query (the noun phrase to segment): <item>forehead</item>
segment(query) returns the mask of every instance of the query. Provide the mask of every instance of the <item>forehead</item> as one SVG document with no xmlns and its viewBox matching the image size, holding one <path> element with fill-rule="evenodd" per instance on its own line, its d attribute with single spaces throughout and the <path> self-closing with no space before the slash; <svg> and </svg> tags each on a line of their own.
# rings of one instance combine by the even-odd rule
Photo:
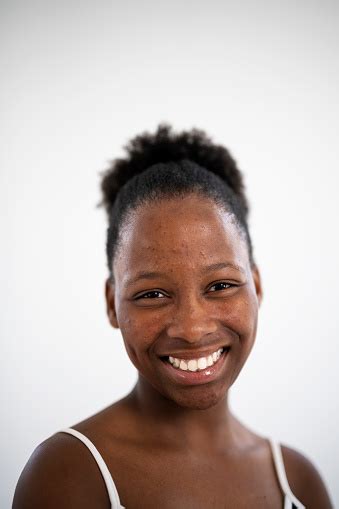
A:
<svg viewBox="0 0 339 509">
<path fill-rule="evenodd" d="M 210 199 L 194 195 L 181 198 L 172 198 L 140 206 L 132 212 L 125 222 L 120 233 L 119 246 L 114 264 L 114 275 L 119 278 L 128 273 L 149 270 L 171 271 L 176 269 L 185 270 L 194 270 L 204 265 L 225 261 L 244 266 L 248 261 L 248 254 L 247 247 L 244 237 L 236 223 L 233 215 Z"/>
</svg>

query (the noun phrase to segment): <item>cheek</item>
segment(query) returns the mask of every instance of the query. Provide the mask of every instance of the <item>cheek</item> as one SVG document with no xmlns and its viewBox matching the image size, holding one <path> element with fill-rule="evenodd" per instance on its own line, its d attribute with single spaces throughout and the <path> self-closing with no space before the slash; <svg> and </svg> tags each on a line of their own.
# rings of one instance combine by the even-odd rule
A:
<svg viewBox="0 0 339 509">
<path fill-rule="evenodd" d="M 125 309 L 120 309 L 118 319 L 121 332 L 127 352 L 131 360 L 136 367 L 139 368 L 141 359 L 145 363 L 145 354 L 153 345 L 161 330 L 161 325 L 158 317 L 155 317 L 153 313 L 149 313 L 135 309 L 129 309 L 127 305 Z"/>
<path fill-rule="evenodd" d="M 255 295 L 252 299 L 251 294 L 239 307 L 236 319 L 237 323 L 237 329 L 239 336 L 239 340 L 236 346 L 235 351 L 238 365 L 237 369 L 237 373 L 239 373 L 246 361 L 254 345 L 256 336 L 258 316 L 258 304 Z"/>
<path fill-rule="evenodd" d="M 254 345 L 257 327 L 258 307 L 256 296 L 251 294 L 251 292 L 247 292 L 240 297 L 224 304 L 224 317 L 221 324 L 227 329 L 233 332 L 233 338 L 229 361 L 229 375 L 227 381 L 229 387 L 233 385 L 246 362 Z"/>
<path fill-rule="evenodd" d="M 228 324 L 239 336 L 246 336 L 256 329 L 258 310 L 258 306 L 256 298 L 250 292 L 245 295 L 240 295 L 236 298 L 225 302 L 222 310 L 225 320 L 225 324 Z"/>
</svg>

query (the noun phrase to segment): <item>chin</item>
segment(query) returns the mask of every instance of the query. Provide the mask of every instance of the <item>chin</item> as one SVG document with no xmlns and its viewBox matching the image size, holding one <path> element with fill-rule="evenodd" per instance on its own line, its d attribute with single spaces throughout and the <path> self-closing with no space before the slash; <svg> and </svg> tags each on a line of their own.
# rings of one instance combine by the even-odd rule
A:
<svg viewBox="0 0 339 509">
<path fill-rule="evenodd" d="M 210 408 L 214 406 L 224 399 L 225 393 L 220 393 L 213 391 L 209 390 L 203 391 L 196 391 L 191 388 L 189 390 L 174 394 L 166 395 L 166 397 L 176 404 L 182 408 L 185 408 L 195 410 L 205 410 Z"/>
</svg>

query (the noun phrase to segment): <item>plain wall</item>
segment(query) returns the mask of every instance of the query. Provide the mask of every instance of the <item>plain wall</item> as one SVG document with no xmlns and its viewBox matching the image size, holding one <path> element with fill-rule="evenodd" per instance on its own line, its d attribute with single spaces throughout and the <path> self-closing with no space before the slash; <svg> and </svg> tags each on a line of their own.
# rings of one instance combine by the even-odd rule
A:
<svg viewBox="0 0 339 509">
<path fill-rule="evenodd" d="M 256 345 L 231 393 L 231 407 L 238 417 L 254 430 L 301 451 L 314 462 L 324 478 L 335 504 L 339 504 L 338 474 L 339 470 L 338 345 L 339 321 L 338 166 L 339 90 L 339 4 L 334 1 L 190 1 L 61 2 L 12 0 L 1 2 L 1 137 L 0 214 L 1 238 L 0 295 L 1 317 L 1 507 L 9 507 L 19 474 L 37 444 L 63 427 L 71 426 L 125 395 L 135 384 L 136 374 L 127 357 L 119 333 L 110 327 L 105 314 L 104 282 L 107 275 L 105 255 L 105 214 L 95 206 L 100 201 L 99 172 L 107 168 L 108 160 L 122 155 L 122 146 L 132 136 L 146 129 L 153 130 L 160 121 L 170 121 L 177 130 L 194 126 L 205 129 L 215 141 L 228 146 L 244 173 L 251 206 L 251 228 L 257 261 L 261 270 L 265 292 Z"/>
</svg>

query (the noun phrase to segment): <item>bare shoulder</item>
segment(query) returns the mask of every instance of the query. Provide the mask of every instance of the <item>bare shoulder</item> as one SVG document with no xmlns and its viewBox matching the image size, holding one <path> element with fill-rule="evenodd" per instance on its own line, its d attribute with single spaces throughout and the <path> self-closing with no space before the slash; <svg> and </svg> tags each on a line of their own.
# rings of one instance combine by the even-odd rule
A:
<svg viewBox="0 0 339 509">
<path fill-rule="evenodd" d="M 304 455 L 298 451 L 282 444 L 281 448 L 287 476 L 290 487 L 295 496 L 309 509 L 331 509 L 333 508 L 327 488 L 319 472 L 313 463 Z"/>
<path fill-rule="evenodd" d="M 17 484 L 13 501 L 13 509 L 40 509 L 44 508 L 54 509 L 62 507 L 66 509 L 70 508 L 74 509 L 78 508 L 87 509 L 95 507 L 99 509 L 109 507 L 109 501 L 103 480 L 94 460 L 80 441 L 69 435 L 60 432 L 52 436 L 39 445 L 33 452 L 22 472 Z"/>
<path fill-rule="evenodd" d="M 13 509 L 61 509 L 81 509 L 108 509 L 110 504 L 106 486 L 97 464 L 90 451 L 78 438 L 66 433 L 58 432 L 40 444 L 33 452 L 22 472 L 17 484 L 13 501 Z M 122 435 L 128 431 L 128 418 L 126 409 L 128 398 L 124 398 L 87 419 L 71 427 L 83 434 L 94 444 L 105 459 L 105 452 L 113 459 L 120 455 L 119 443 L 123 443 Z M 120 462 L 115 462 L 117 470 Z"/>
</svg>

